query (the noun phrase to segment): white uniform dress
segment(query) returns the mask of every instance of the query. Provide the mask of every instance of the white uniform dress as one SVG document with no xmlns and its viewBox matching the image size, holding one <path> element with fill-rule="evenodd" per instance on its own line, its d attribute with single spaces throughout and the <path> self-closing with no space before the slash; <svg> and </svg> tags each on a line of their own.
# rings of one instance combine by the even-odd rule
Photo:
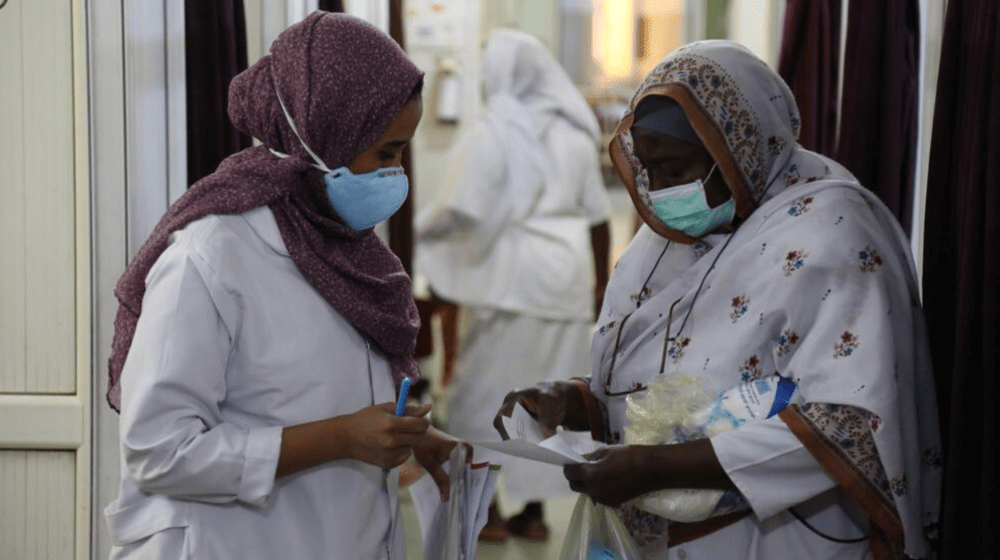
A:
<svg viewBox="0 0 1000 560">
<path fill-rule="evenodd" d="M 354 412 L 371 404 L 393 401 L 395 390 L 387 360 L 373 350 L 364 338 L 315 291 L 290 258 L 271 211 L 266 206 L 240 215 L 208 216 L 173 234 L 169 245 L 148 274 L 142 312 L 122 376 L 121 442 L 122 480 L 119 497 L 104 510 L 115 559 L 327 559 L 331 558 L 404 559 L 403 532 L 397 501 L 398 473 L 353 460 L 334 461 L 275 480 L 283 427 Z"/>
</svg>

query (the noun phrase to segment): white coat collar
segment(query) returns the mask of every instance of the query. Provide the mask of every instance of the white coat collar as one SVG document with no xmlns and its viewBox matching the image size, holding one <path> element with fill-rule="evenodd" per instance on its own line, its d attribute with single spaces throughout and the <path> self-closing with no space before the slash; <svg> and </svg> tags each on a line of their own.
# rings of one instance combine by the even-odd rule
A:
<svg viewBox="0 0 1000 560">
<path fill-rule="evenodd" d="M 268 246 L 277 253 L 290 258 L 290 254 L 284 242 L 273 214 L 269 207 L 263 206 L 241 214 L 243 218 L 254 231 L 264 242 Z"/>
</svg>

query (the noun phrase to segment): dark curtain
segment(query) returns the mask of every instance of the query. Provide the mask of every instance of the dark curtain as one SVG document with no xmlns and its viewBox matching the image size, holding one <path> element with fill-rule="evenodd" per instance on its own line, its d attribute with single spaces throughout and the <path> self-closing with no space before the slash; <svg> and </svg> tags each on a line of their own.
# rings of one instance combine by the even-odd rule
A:
<svg viewBox="0 0 1000 560">
<path fill-rule="evenodd" d="M 801 114 L 802 124 L 800 143 L 806 148 L 832 157 L 835 153 L 836 138 L 842 0 L 787 0 L 778 69 L 779 73 L 792 89 Z"/>
<path fill-rule="evenodd" d="M 229 84 L 232 78 L 247 67 L 247 43 L 243 0 L 185 0 L 185 28 L 187 123 L 187 164 L 189 185 L 214 171 L 224 158 L 251 145 L 252 139 L 236 130 L 229 120 L 227 110 Z"/>
<path fill-rule="evenodd" d="M 415 187 L 414 180 L 411 148 L 408 144 L 402 153 L 402 165 L 408 177 L 410 188 L 406 200 L 400 209 L 389 219 L 389 247 L 400 259 L 406 272 L 412 276 L 413 244 L 413 192 Z M 390 11 L 389 32 L 391 37 L 405 50 L 405 43 L 403 21 L 403 0 L 389 0 Z"/>
<path fill-rule="evenodd" d="M 917 0 L 850 1 L 844 63 L 844 75 L 839 137 L 835 159 L 847 167 L 864 186 L 878 195 L 909 233 L 912 216 L 913 188 L 916 160 L 919 64 L 919 14 Z"/>
<path fill-rule="evenodd" d="M 342 0 L 319 0 L 318 5 L 318 9 L 329 12 L 336 12 L 340 13 L 344 12 L 344 9 Z"/>
<path fill-rule="evenodd" d="M 945 460 L 945 471 L 941 535 L 941 558 L 994 558 L 995 550 L 993 533 L 996 507 L 994 449 L 997 362 L 1000 273 L 1000 63 L 1000 4 L 994 0 L 950 0 L 947 11 L 934 117 L 927 191 L 923 270 L 923 294 L 938 393 Z"/>
</svg>

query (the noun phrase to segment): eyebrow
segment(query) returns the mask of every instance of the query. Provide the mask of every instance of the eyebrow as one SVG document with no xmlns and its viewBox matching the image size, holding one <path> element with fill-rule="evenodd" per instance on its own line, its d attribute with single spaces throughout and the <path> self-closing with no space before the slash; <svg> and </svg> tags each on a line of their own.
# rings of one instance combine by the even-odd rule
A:
<svg viewBox="0 0 1000 560">
<path fill-rule="evenodd" d="M 402 147 L 409 143 L 405 140 L 398 140 L 392 141 L 387 143 L 382 146 L 385 148 L 391 148 Z"/>
</svg>

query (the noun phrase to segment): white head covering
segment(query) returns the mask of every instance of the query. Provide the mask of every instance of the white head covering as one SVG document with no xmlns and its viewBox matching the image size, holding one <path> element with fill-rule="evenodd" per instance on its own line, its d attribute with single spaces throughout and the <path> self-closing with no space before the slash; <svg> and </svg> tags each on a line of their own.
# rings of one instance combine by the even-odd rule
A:
<svg viewBox="0 0 1000 560">
<path fill-rule="evenodd" d="M 537 137 L 541 135 L 555 116 L 560 115 L 588 134 L 598 143 L 601 139 L 601 132 L 595 115 L 563 68 L 549 53 L 542 43 L 532 35 L 517 30 L 499 29 L 492 34 L 486 46 L 483 65 L 484 86 L 488 111 L 501 119 L 521 123 Z"/>
<path fill-rule="evenodd" d="M 553 318 L 589 316 L 575 301 L 593 283 L 584 267 L 590 262 L 585 249 L 578 247 L 590 228 L 583 205 L 591 171 L 597 175 L 599 123 L 590 108 L 564 71 L 535 37 L 519 31 L 497 30 L 487 43 L 484 56 L 486 106 L 482 116 L 456 141 L 439 195 L 417 218 L 417 267 L 441 296 L 458 302 Z M 547 193 L 567 193 L 557 212 L 558 216 L 547 215 L 554 210 L 546 205 L 562 197 L 542 197 Z M 566 164 L 577 167 L 572 174 L 555 171 Z"/>
<path fill-rule="evenodd" d="M 666 95 L 677 101 L 722 172 L 744 220 L 732 235 L 715 234 L 698 241 L 667 227 L 650 212 L 647 175 L 634 154 L 630 132 L 632 113 L 626 114 L 611 145 L 613 161 L 646 224 L 622 256 L 611 279 L 592 346 L 593 390 L 607 404 L 612 435 L 623 427 L 625 397 L 608 397 L 605 388 L 619 329 L 622 333 L 609 391 L 622 391 L 646 383 L 661 370 L 702 376 L 723 391 L 745 379 L 777 374 L 795 380 L 806 404 L 783 411 L 782 418 L 825 468 L 892 540 L 904 544 L 907 555 L 923 558 L 929 552 L 924 529 L 938 520 L 941 455 L 930 363 L 917 283 L 907 239 L 890 212 L 840 165 L 798 145 L 799 115 L 792 94 L 779 76 L 748 50 L 728 41 L 708 41 L 686 45 L 663 60 L 649 75 L 632 100 L 631 109 L 646 95 Z"/>
<path fill-rule="evenodd" d="M 723 177 L 736 199 L 738 216 L 745 218 L 767 197 L 772 197 L 788 187 L 789 181 L 781 172 L 796 164 L 800 175 L 815 176 L 824 169 L 811 158 L 802 158 L 797 141 L 801 125 L 799 112 L 791 91 L 782 79 L 748 49 L 729 41 L 705 41 L 682 47 L 661 61 L 647 77 L 631 100 L 630 108 L 620 123 L 610 147 L 613 163 L 631 195 L 641 217 L 656 232 L 676 241 L 690 243 L 696 240 L 678 231 L 672 230 L 655 217 L 650 200 L 648 176 L 634 153 L 631 129 L 635 107 L 648 95 L 665 95 L 679 103 L 711 156 L 718 164 Z"/>
</svg>

